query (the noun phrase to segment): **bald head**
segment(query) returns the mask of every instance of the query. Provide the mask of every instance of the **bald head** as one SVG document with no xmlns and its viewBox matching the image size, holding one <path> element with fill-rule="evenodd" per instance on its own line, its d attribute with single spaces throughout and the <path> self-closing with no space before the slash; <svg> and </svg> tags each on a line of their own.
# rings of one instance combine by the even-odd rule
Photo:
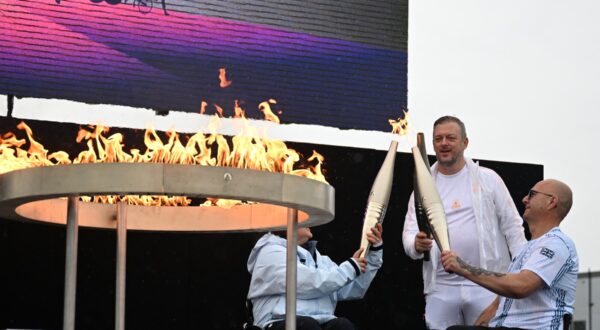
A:
<svg viewBox="0 0 600 330">
<path fill-rule="evenodd" d="M 544 186 L 545 191 L 555 195 L 558 199 L 557 208 L 557 214 L 561 220 L 564 219 L 569 212 L 571 208 L 573 199 L 571 190 L 569 186 L 562 182 L 558 180 L 552 179 L 548 179 L 540 182 L 540 184 Z"/>
</svg>

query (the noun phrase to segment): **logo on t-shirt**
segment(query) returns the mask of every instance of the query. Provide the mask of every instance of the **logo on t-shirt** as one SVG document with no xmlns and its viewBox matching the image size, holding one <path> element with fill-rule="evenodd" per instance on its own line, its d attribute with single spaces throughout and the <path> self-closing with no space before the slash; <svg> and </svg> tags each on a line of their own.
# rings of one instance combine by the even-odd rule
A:
<svg viewBox="0 0 600 330">
<path fill-rule="evenodd" d="M 454 199 L 456 200 L 453 200 L 451 207 L 453 209 L 457 209 L 461 207 L 461 204 L 459 200 L 458 199 Z"/>
<path fill-rule="evenodd" d="M 545 247 L 541 249 L 540 254 L 547 257 L 547 258 L 552 259 L 555 253 L 553 251 Z"/>
</svg>

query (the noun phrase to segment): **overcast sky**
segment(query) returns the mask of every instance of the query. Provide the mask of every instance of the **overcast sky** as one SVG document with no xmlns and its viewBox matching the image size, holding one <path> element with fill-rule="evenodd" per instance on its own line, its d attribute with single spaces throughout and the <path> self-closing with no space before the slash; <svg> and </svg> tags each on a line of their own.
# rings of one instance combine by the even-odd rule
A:
<svg viewBox="0 0 600 330">
<path fill-rule="evenodd" d="M 488 1 L 474 0 L 436 1 L 410 1 L 409 30 L 408 99 L 413 132 L 423 131 L 431 146 L 431 125 L 440 115 L 453 114 L 464 120 L 471 140 L 466 155 L 481 159 L 542 164 L 546 178 L 556 178 L 569 184 L 574 192 L 574 207 L 562 226 L 563 230 L 575 240 L 580 258 L 580 271 L 600 270 L 600 257 L 592 257 L 600 248 L 600 224 L 595 208 L 600 194 L 596 169 L 598 154 L 594 142 L 596 125 L 599 121 L 600 99 L 600 1 L 586 0 L 559 1 L 555 0 L 518 0 Z M 152 121 L 155 128 L 165 130 L 174 127 L 183 133 L 206 129 L 207 120 L 195 115 L 172 113 L 166 117 L 157 117 L 150 111 L 108 106 L 89 106 L 67 101 L 22 99 L 16 101 L 14 117 L 48 120 L 144 128 Z M 266 123 L 267 136 L 293 141 L 334 144 L 387 150 L 390 134 L 376 132 L 342 131 L 334 128 L 289 126 L 282 129 Z M 398 150 L 408 152 L 411 143 L 402 140 Z M 0 110 L 5 113 L 5 97 L 1 97 Z M 311 138 L 305 135 L 306 129 L 311 129 Z"/>
<path fill-rule="evenodd" d="M 574 206 L 561 228 L 575 240 L 580 259 L 580 271 L 600 270 L 600 256 L 593 257 L 600 249 L 600 221 L 595 205 L 599 205 L 598 151 L 595 143 L 600 107 L 600 2 L 591 0 L 560 1 L 556 0 L 530 1 L 505 0 L 501 1 L 459 0 L 455 1 L 411 1 L 409 12 L 409 88 L 408 100 L 414 129 L 425 132 L 430 142 L 431 124 L 437 117 L 446 114 L 456 115 L 465 121 L 470 138 L 467 156 L 485 159 L 543 164 L 545 178 L 556 178 L 569 184 L 574 192 Z"/>
</svg>

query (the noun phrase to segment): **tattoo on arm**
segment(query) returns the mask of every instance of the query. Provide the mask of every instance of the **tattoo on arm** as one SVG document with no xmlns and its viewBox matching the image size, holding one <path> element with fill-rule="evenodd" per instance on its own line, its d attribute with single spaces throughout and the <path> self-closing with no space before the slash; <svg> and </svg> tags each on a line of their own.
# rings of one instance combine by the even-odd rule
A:
<svg viewBox="0 0 600 330">
<path fill-rule="evenodd" d="M 505 276 L 507 274 L 489 271 L 481 268 L 472 266 L 467 263 L 460 258 L 457 258 L 457 261 L 462 268 L 465 269 L 475 276 L 484 275 L 499 277 Z"/>
</svg>

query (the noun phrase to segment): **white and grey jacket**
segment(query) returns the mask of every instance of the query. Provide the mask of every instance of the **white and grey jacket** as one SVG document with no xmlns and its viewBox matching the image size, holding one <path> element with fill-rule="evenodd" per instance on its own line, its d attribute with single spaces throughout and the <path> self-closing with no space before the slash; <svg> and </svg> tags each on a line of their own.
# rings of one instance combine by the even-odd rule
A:
<svg viewBox="0 0 600 330">
<path fill-rule="evenodd" d="M 337 302 L 341 300 L 349 300 L 362 298 L 383 262 L 381 246 L 372 248 L 367 255 L 367 269 L 365 273 L 360 273 L 357 263 L 352 259 L 343 262 L 339 265 L 332 261 L 329 257 L 321 255 L 316 248 L 316 241 L 310 241 L 308 249 L 298 246 L 297 253 L 297 316 L 310 316 L 322 324 L 335 318 L 334 314 Z M 247 264 L 247 268 L 251 276 L 248 298 L 252 301 L 253 307 L 254 323 L 262 328 L 275 321 L 285 319 L 286 267 L 286 253 L 287 240 L 273 234 L 268 233 L 259 239 L 250 254 Z"/>
</svg>

